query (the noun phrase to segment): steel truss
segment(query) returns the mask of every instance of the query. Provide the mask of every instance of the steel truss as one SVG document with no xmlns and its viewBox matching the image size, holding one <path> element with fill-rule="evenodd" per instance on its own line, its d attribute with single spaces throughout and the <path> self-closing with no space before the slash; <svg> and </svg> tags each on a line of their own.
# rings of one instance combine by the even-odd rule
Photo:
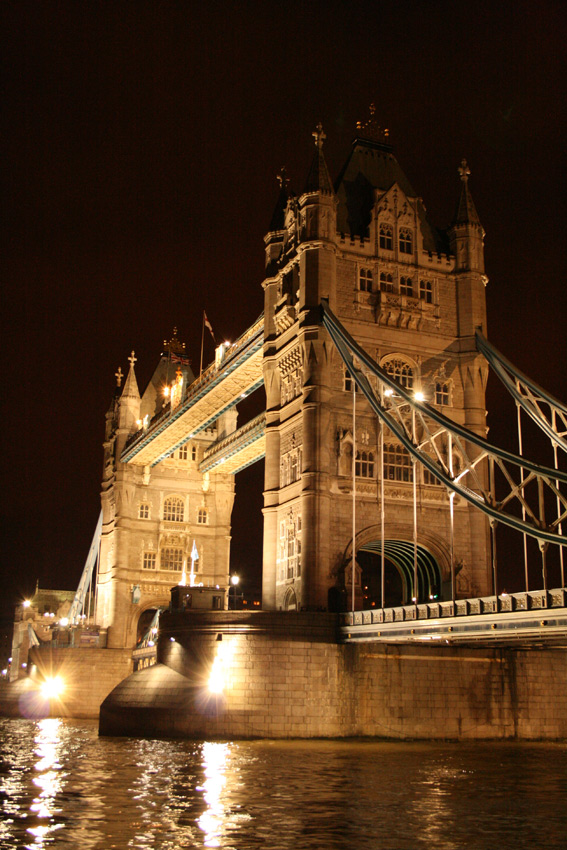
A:
<svg viewBox="0 0 567 850">
<path fill-rule="evenodd" d="M 567 406 L 555 398 L 519 370 L 496 349 L 488 341 L 483 335 L 477 332 L 476 337 L 477 349 L 485 358 L 517 403 L 546 434 L 554 445 L 567 452 Z"/>
<path fill-rule="evenodd" d="M 395 380 L 363 350 L 334 315 L 324 299 L 322 305 L 322 320 L 351 375 L 379 418 L 408 451 L 414 463 L 419 463 L 447 487 L 449 494 L 457 494 L 489 517 L 492 528 L 498 523 L 535 538 L 543 552 L 549 543 L 565 546 L 567 542 L 560 525 L 567 519 L 567 496 L 561 491 L 567 489 L 567 473 L 535 464 L 527 459 L 493 446 L 482 437 L 446 417 L 426 402 L 417 400 L 414 394 Z M 557 514 L 553 519 L 546 519 L 546 505 L 550 495 L 558 507 Z M 497 474 L 499 491 L 504 491 L 502 496 L 496 497 Z"/>
</svg>

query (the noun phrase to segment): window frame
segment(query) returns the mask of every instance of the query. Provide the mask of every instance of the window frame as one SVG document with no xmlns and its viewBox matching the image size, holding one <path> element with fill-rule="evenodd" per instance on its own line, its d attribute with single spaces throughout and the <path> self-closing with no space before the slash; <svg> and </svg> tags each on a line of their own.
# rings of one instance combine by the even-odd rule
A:
<svg viewBox="0 0 567 850">
<path fill-rule="evenodd" d="M 166 522 L 177 522 L 181 523 L 185 521 L 185 507 L 183 499 L 177 496 L 169 496 L 164 500 L 163 509 L 163 520 Z M 175 510 L 172 509 L 175 505 Z"/>
</svg>

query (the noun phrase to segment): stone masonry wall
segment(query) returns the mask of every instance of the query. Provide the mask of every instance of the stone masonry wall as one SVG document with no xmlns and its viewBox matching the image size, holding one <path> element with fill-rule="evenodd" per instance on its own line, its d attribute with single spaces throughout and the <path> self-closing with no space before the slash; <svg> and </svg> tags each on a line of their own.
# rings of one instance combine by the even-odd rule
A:
<svg viewBox="0 0 567 850">
<path fill-rule="evenodd" d="M 201 619 L 190 614 L 191 629 L 181 615 L 165 615 L 157 666 L 134 673 L 107 698 L 101 709 L 101 731 L 105 734 L 156 734 L 183 737 L 318 737 L 373 736 L 392 738 L 471 738 L 567 739 L 567 653 L 561 649 L 542 648 L 528 651 L 502 648 L 438 647 L 373 643 L 340 645 L 334 642 L 332 615 L 263 613 L 238 618 L 238 613 L 224 612 L 222 616 Z M 225 679 L 222 695 L 212 695 L 207 686 L 213 669 Z"/>
</svg>

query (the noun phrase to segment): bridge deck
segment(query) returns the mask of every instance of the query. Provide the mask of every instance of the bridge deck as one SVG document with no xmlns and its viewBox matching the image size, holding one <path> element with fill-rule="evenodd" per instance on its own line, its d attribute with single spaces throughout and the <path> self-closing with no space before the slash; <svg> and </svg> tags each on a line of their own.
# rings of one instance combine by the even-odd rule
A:
<svg viewBox="0 0 567 850">
<path fill-rule="evenodd" d="M 222 466 L 222 472 L 235 474 L 264 457 L 266 441 L 265 435 L 266 415 L 263 413 L 223 439 L 212 444 L 204 453 L 204 458 L 199 467 L 201 472 L 209 471 Z"/>
<path fill-rule="evenodd" d="M 167 410 L 152 421 L 148 428 L 137 433 L 128 441 L 121 457 L 121 461 L 154 466 L 188 440 L 211 425 L 223 413 L 235 405 L 238 401 L 263 385 L 262 351 L 264 322 L 262 317 L 230 347 L 220 365 L 211 364 L 199 378 L 191 384 L 183 402 L 173 410 Z"/>
<path fill-rule="evenodd" d="M 552 644 L 567 646 L 567 589 L 562 588 L 549 591 L 539 591 L 465 600 L 362 611 L 351 612 L 341 615 L 341 635 L 344 642 L 357 642 L 378 641 L 388 643 L 401 642 L 462 643 L 480 642 L 495 644 L 524 644 L 529 645 Z"/>
</svg>

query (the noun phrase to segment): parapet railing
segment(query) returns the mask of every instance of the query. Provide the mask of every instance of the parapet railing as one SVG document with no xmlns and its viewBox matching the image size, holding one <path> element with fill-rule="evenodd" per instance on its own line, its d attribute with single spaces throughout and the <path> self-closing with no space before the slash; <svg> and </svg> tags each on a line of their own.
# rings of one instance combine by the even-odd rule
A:
<svg viewBox="0 0 567 850">
<path fill-rule="evenodd" d="M 351 626 L 426 620 L 482 615 L 562 608 L 567 606 L 567 587 L 548 590 L 540 590 L 508 594 L 504 593 L 497 597 L 492 596 L 441 602 L 432 601 L 423 603 L 342 613 L 340 617 L 340 626 Z"/>
</svg>

